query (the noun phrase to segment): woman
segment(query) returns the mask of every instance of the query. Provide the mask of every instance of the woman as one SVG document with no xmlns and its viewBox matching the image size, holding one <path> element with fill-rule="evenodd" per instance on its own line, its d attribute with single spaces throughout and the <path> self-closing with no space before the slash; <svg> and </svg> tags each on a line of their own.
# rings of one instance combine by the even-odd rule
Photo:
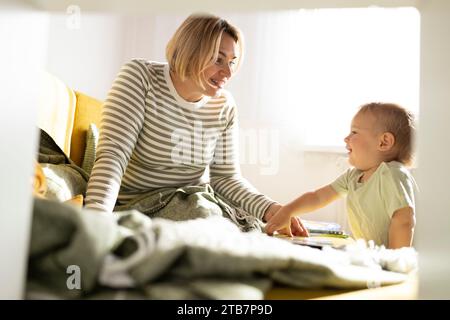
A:
<svg viewBox="0 0 450 320">
<path fill-rule="evenodd" d="M 96 160 L 88 186 L 86 204 L 88 208 L 111 212 L 115 208 L 135 208 L 146 213 L 157 215 L 159 209 L 171 203 L 175 192 L 180 189 L 189 196 L 192 192 L 182 188 L 205 185 L 204 173 L 209 171 L 210 194 L 216 195 L 228 205 L 239 208 L 260 220 L 267 221 L 281 206 L 255 190 L 240 174 L 239 163 L 236 152 L 238 133 L 236 106 L 231 94 L 223 89 L 236 71 L 242 59 L 243 51 L 243 41 L 240 31 L 223 19 L 209 15 L 192 15 L 183 22 L 167 45 L 166 52 L 167 63 L 139 60 L 133 60 L 122 67 L 109 93 L 103 109 L 99 143 Z M 299 234 L 304 232 L 299 220 L 293 220 L 293 232 Z M 165 217 L 177 220 L 187 219 L 176 215 L 173 205 Z M 204 212 L 204 201 L 198 201 L 192 206 Z M 152 200 L 145 202 L 149 195 Z M 141 205 L 146 202 L 146 209 Z"/>
</svg>

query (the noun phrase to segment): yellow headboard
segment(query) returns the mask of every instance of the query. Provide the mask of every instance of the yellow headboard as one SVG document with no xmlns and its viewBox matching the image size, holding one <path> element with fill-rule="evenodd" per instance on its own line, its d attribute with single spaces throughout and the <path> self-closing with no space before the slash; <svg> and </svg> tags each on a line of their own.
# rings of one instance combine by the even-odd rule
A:
<svg viewBox="0 0 450 320">
<path fill-rule="evenodd" d="M 48 133 L 55 141 L 58 145 L 77 165 L 81 166 L 86 146 L 86 134 L 90 124 L 93 123 L 100 129 L 100 121 L 102 102 L 83 93 L 74 91 L 58 78 L 47 72 L 43 72 L 40 91 L 40 99 L 37 125 Z"/>
</svg>

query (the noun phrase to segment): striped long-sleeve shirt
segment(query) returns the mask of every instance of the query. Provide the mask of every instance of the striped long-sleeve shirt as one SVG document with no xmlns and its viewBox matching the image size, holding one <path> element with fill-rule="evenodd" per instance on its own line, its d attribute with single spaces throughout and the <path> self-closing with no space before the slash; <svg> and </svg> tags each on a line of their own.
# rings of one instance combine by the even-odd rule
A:
<svg viewBox="0 0 450 320">
<path fill-rule="evenodd" d="M 204 178 L 205 171 L 209 168 L 209 182 L 216 192 L 262 220 L 264 213 L 273 201 L 261 194 L 244 179 L 240 173 L 238 154 L 238 129 L 235 103 L 231 95 L 223 89 L 218 97 L 206 97 L 195 103 L 188 102 L 179 96 L 173 85 L 170 75 L 168 64 L 141 60 L 133 60 L 123 66 L 114 82 L 103 107 L 99 142 L 96 159 L 88 185 L 86 204 L 88 208 L 111 212 L 117 200 L 123 204 L 146 192 L 165 187 L 179 187 L 207 182 Z"/>
</svg>

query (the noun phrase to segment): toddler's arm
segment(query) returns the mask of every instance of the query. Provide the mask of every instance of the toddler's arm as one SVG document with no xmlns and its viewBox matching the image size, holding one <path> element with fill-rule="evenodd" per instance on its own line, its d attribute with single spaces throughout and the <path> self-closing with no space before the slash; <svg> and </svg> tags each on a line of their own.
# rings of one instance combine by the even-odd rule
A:
<svg viewBox="0 0 450 320">
<path fill-rule="evenodd" d="M 292 235 L 290 224 L 291 218 L 298 215 L 316 210 L 325 206 L 335 200 L 339 197 L 338 193 L 329 185 L 328 185 L 313 192 L 309 192 L 302 195 L 293 201 L 282 207 L 274 216 L 270 218 L 266 226 L 266 230 L 267 234 L 271 235 L 276 231 L 283 229 L 286 229 L 288 235 Z"/>
<path fill-rule="evenodd" d="M 404 247 L 408 247 L 412 245 L 412 242 L 415 224 L 415 218 L 412 207 L 405 207 L 394 212 L 393 216 L 392 216 L 389 228 L 389 243 L 388 248 L 393 249 Z"/>
</svg>

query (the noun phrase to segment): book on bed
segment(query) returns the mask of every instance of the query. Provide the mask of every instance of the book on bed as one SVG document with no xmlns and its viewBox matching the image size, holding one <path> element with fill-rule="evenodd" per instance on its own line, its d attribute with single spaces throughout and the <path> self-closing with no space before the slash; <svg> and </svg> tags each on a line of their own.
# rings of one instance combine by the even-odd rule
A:
<svg viewBox="0 0 450 320">
<path fill-rule="evenodd" d="M 294 244 L 301 245 L 309 246 L 315 248 L 322 248 L 325 246 L 330 246 L 336 248 L 341 248 L 348 244 L 352 243 L 354 241 L 345 232 L 339 224 L 332 222 L 315 221 L 307 220 L 302 220 L 303 225 L 307 228 L 309 233 L 309 237 L 296 237 L 298 236 L 291 237 L 281 234 L 276 234 L 276 237 L 289 241 Z"/>
<path fill-rule="evenodd" d="M 328 237 L 347 238 L 349 235 L 345 233 L 345 232 L 338 223 L 330 222 L 316 221 L 306 220 L 302 220 L 304 227 L 306 227 L 311 237 L 316 236 L 324 237 Z"/>
</svg>

